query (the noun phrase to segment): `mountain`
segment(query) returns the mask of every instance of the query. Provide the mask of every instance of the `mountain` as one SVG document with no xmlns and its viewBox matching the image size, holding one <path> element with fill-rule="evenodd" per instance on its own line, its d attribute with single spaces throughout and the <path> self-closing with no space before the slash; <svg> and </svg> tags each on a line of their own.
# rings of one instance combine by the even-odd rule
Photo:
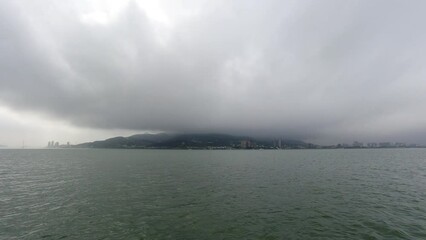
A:
<svg viewBox="0 0 426 240">
<path fill-rule="evenodd" d="M 205 148 L 234 147 L 238 147 L 243 140 L 248 138 L 246 137 L 234 136 L 230 135 L 220 134 L 183 134 L 181 135 L 177 135 L 170 139 L 154 144 L 153 147 L 162 148 Z"/>
<path fill-rule="evenodd" d="M 79 144 L 73 147 L 90 148 L 147 148 L 153 145 L 158 144 L 171 138 L 175 135 L 163 134 L 139 134 L 126 137 L 117 137 L 111 138 L 101 141 L 97 141 Z"/>
<path fill-rule="evenodd" d="M 111 138 L 101 141 L 97 141 L 84 143 L 72 146 L 79 148 L 109 148 L 132 149 L 185 149 L 248 149 L 257 148 L 267 149 L 284 148 L 315 148 L 317 145 L 310 144 L 297 140 L 291 140 L 261 139 L 257 139 L 245 136 L 237 136 L 222 134 L 170 134 L 163 133 L 159 134 L 139 134 L 126 137 L 117 137 Z"/>
</svg>

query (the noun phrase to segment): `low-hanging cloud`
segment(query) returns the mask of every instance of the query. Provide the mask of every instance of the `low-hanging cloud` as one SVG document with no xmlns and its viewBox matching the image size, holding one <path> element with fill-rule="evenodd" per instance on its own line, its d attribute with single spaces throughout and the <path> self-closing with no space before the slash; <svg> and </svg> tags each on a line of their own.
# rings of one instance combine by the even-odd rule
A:
<svg viewBox="0 0 426 240">
<path fill-rule="evenodd" d="M 426 123 L 426 114 L 422 103 L 426 101 L 426 70 L 423 65 L 426 61 L 426 33 L 423 29 L 425 2 L 419 1 L 201 1 L 160 2 L 160 6 L 167 19 L 163 21 L 151 17 L 143 2 L 129 1 L 114 13 L 108 12 L 95 2 L 77 1 L 71 3 L 44 0 L 40 1 L 0 1 L 0 103 L 17 110 L 30 110 L 69 122 L 76 126 L 105 129 L 117 129 L 191 132 L 214 132 L 281 135 L 305 139 L 371 140 L 390 139 L 425 141 Z"/>
</svg>

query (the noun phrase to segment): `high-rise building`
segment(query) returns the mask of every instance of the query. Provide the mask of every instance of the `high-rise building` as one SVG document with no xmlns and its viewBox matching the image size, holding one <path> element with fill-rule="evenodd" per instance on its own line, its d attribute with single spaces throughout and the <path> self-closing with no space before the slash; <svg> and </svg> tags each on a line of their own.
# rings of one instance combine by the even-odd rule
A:
<svg viewBox="0 0 426 240">
<path fill-rule="evenodd" d="M 244 149 L 255 148 L 255 144 L 250 140 L 242 140 L 240 146 L 240 148 Z"/>
</svg>

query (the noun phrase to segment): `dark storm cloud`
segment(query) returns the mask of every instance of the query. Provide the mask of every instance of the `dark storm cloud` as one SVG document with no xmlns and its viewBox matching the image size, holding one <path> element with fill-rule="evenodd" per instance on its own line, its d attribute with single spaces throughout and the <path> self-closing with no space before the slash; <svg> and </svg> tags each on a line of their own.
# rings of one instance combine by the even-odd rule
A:
<svg viewBox="0 0 426 240">
<path fill-rule="evenodd" d="M 55 1 L 2 1 L 0 7 L 0 101 L 5 105 L 18 109 L 42 112 L 56 118 L 67 120 L 78 126 L 112 129 L 221 132 L 284 135 L 303 138 L 355 139 L 410 138 L 422 139 L 417 132 L 426 132 L 426 114 L 422 103 L 426 100 L 425 90 L 426 34 L 422 26 L 426 19 L 423 13 L 426 5 L 423 1 L 335 1 L 206 1 L 202 5 L 183 1 L 179 9 L 165 9 L 166 13 L 175 14 L 175 20 L 169 27 L 153 21 L 136 2 L 130 2 L 117 16 L 102 24 L 88 23 L 82 20 L 83 14 L 93 9 L 83 2 L 66 3 Z M 195 8 L 194 14 L 180 18 L 179 11 Z"/>
</svg>

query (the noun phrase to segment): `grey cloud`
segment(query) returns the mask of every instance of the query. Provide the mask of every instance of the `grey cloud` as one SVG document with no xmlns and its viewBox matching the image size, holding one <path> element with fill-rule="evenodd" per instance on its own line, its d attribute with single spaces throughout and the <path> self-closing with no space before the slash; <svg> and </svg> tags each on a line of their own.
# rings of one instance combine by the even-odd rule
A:
<svg viewBox="0 0 426 240">
<path fill-rule="evenodd" d="M 179 11 L 197 6 L 196 13 L 186 18 L 179 18 L 170 29 L 149 19 L 144 11 L 134 1 L 122 10 L 117 18 L 107 24 L 85 24 L 80 19 L 81 13 L 91 9 L 83 1 L 67 5 L 53 1 L 41 1 L 37 4 L 30 1 L 9 2 L 3 1 L 0 6 L 0 102 L 16 109 L 44 112 L 54 118 L 64 119 L 78 126 L 111 129 L 153 130 L 199 132 L 220 132 L 282 135 L 320 141 L 325 138 L 339 140 L 400 138 L 424 141 L 418 131 L 425 133 L 426 114 L 423 110 L 426 71 L 422 66 L 426 59 L 425 34 L 422 25 L 426 19 L 422 11 L 426 6 L 422 1 L 231 1 L 205 1 L 206 6 L 189 2 L 181 2 Z M 167 13 L 176 14 L 171 7 Z"/>
</svg>

